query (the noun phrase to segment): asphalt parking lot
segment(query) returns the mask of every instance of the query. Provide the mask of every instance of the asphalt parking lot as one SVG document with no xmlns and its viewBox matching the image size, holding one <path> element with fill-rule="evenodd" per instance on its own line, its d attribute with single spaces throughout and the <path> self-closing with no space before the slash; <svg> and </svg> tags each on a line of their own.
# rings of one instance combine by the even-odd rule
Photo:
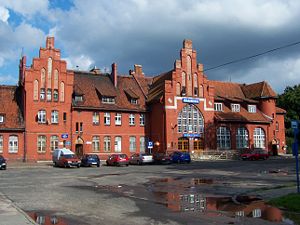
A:
<svg viewBox="0 0 300 225">
<path fill-rule="evenodd" d="M 7 171 L 0 171 L 0 192 L 7 198 L 37 221 L 45 220 L 50 224 L 58 223 L 71 225 L 100 224 L 250 224 L 291 224 L 288 218 L 285 218 L 284 213 L 265 205 L 264 200 L 291 192 L 296 192 L 295 160 L 291 158 L 282 158 L 279 157 L 264 161 L 197 161 L 190 164 L 150 165 L 122 167 L 109 167 L 105 166 L 90 168 L 55 168 L 48 164 L 41 164 L 37 166 L 15 165 L 8 165 Z M 277 217 L 266 216 L 275 210 Z M 258 207 L 262 209 L 257 212 Z"/>
</svg>

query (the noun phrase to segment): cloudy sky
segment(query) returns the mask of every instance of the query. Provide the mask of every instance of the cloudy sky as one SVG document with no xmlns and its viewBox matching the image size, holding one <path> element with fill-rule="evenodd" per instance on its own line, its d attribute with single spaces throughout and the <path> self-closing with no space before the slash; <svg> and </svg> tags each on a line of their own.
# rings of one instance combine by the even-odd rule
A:
<svg viewBox="0 0 300 225">
<path fill-rule="evenodd" d="M 32 61 L 32 57 L 37 57 L 40 46 L 45 47 L 45 36 L 55 36 L 55 46 L 61 49 L 63 58 L 67 60 L 69 70 L 77 67 L 82 70 L 86 70 L 96 66 L 103 69 L 110 68 L 111 63 L 116 62 L 120 73 L 127 74 L 134 64 L 141 64 L 146 75 L 153 76 L 172 69 L 174 61 L 178 59 L 183 39 L 191 39 L 198 54 L 198 62 L 204 63 L 204 68 L 208 69 L 230 61 L 253 55 L 279 47 L 300 41 L 300 0 L 187 0 L 62 0 L 0 0 L 0 84 L 16 84 L 18 77 L 18 62 L 22 53 L 28 57 L 28 67 Z M 251 83 L 265 80 L 269 82 L 278 93 L 282 93 L 286 86 L 292 86 L 300 83 L 300 44 L 253 59 L 206 71 L 208 78 L 214 80 L 232 81 L 242 83 Z"/>
</svg>

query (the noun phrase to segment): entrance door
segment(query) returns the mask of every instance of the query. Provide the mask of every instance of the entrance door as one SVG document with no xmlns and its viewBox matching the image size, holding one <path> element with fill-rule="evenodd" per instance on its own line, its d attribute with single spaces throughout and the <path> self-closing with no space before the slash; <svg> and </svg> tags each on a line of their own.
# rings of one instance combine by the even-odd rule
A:
<svg viewBox="0 0 300 225">
<path fill-rule="evenodd" d="M 200 139 L 195 139 L 194 142 L 194 153 L 199 154 L 201 154 L 204 149 L 203 140 L 202 138 L 198 138 Z"/>
<path fill-rule="evenodd" d="M 82 157 L 83 155 L 83 144 L 76 144 L 75 149 L 75 153 L 78 157 Z"/>
<path fill-rule="evenodd" d="M 179 138 L 178 141 L 178 150 L 181 151 L 187 151 L 188 153 L 189 149 L 189 140 L 186 138 Z"/>
</svg>

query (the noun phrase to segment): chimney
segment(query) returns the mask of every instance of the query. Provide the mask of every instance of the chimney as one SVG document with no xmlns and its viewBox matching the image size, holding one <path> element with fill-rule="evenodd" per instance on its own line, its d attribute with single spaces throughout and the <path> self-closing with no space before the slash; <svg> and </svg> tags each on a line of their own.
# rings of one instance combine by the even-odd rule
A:
<svg viewBox="0 0 300 225">
<path fill-rule="evenodd" d="M 46 48 L 49 49 L 54 49 L 54 37 L 47 37 L 46 42 Z"/>
<path fill-rule="evenodd" d="M 117 87 L 117 64 L 115 63 L 112 64 L 111 81 L 112 80 L 115 87 Z"/>
<path fill-rule="evenodd" d="M 185 39 L 183 42 L 183 48 L 188 49 L 192 49 L 192 40 Z"/>
<path fill-rule="evenodd" d="M 135 63 L 134 68 L 134 72 L 136 76 L 144 76 L 144 73 L 142 71 L 142 66 L 140 65 L 136 65 Z"/>
</svg>

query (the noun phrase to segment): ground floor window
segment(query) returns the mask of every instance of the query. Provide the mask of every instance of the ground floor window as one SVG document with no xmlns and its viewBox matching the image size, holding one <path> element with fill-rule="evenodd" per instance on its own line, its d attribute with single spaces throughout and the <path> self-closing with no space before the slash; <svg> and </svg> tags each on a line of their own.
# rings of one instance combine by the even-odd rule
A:
<svg viewBox="0 0 300 225">
<path fill-rule="evenodd" d="M 111 137 L 109 136 L 105 136 L 104 139 L 104 151 L 106 152 L 110 152 L 111 150 Z"/>
<path fill-rule="evenodd" d="M 10 135 L 12 136 L 9 136 L 9 147 L 8 152 L 11 153 L 17 153 L 18 151 L 18 136 L 14 135 Z"/>
<path fill-rule="evenodd" d="M 140 153 L 145 153 L 146 145 L 145 146 L 146 142 L 145 144 L 145 138 L 146 137 L 142 136 L 140 138 Z"/>
<path fill-rule="evenodd" d="M 59 144 L 58 136 L 54 135 L 52 137 L 51 135 L 50 142 L 50 150 L 53 151 L 56 149 L 58 149 L 58 142 Z"/>
<path fill-rule="evenodd" d="M 115 152 L 121 152 L 122 150 L 122 138 L 118 136 L 116 137 L 115 138 Z"/>
<path fill-rule="evenodd" d="M 129 148 L 130 152 L 136 152 L 136 137 L 132 136 L 129 138 L 129 144 L 130 144 Z"/>
<path fill-rule="evenodd" d="M 195 139 L 194 142 L 194 150 L 203 150 L 204 148 L 203 143 L 203 139 Z"/>
<path fill-rule="evenodd" d="M 92 151 L 95 152 L 99 152 L 100 150 L 100 140 L 99 136 L 93 136 L 92 141 Z"/>
<path fill-rule="evenodd" d="M 38 136 L 38 141 L 37 145 L 38 147 L 38 152 L 45 152 L 46 150 L 46 136 L 42 135 Z"/>
<path fill-rule="evenodd" d="M 218 149 L 230 149 L 231 147 L 230 131 L 229 128 L 225 127 L 226 126 L 222 126 L 217 129 L 217 145 Z"/>
<path fill-rule="evenodd" d="M 4 136 L 0 135 L 0 153 L 3 153 L 3 137 Z"/>
<path fill-rule="evenodd" d="M 264 149 L 265 147 L 265 133 L 263 129 L 261 128 L 255 128 L 254 131 L 254 148 L 260 148 Z"/>
<path fill-rule="evenodd" d="M 178 141 L 178 150 L 181 151 L 188 151 L 189 149 L 189 140 L 186 138 L 179 138 Z"/>
<path fill-rule="evenodd" d="M 249 144 L 248 132 L 246 128 L 242 127 L 241 127 L 237 129 L 236 138 L 236 147 L 239 149 L 246 148 L 250 147 L 249 146 L 248 142 Z"/>
</svg>

